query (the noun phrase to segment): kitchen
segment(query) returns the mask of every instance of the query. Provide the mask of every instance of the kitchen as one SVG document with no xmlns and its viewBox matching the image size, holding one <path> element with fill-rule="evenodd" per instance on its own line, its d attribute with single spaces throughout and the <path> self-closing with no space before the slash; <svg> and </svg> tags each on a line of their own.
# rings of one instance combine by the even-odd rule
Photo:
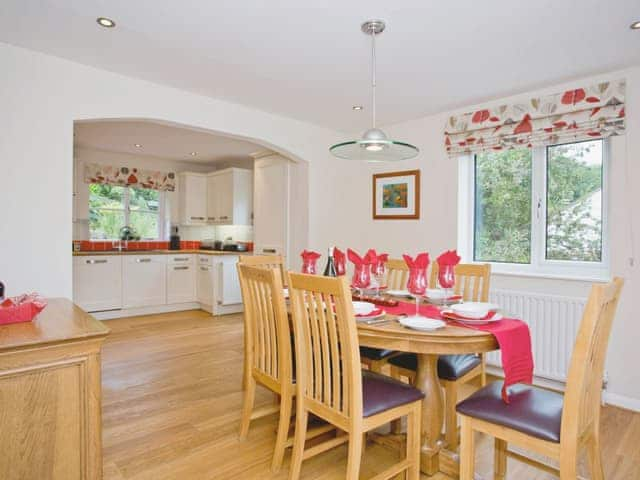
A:
<svg viewBox="0 0 640 480">
<path fill-rule="evenodd" d="M 259 252 L 287 255 L 298 239 L 290 227 L 289 196 L 300 194 L 292 181 L 304 174 L 303 166 L 253 143 L 159 123 L 127 121 L 76 122 L 74 137 L 73 258 L 73 300 L 99 320 L 198 309 L 217 315 L 242 312 L 242 301 L 236 266 L 240 255 L 252 255 L 255 244 Z"/>
</svg>

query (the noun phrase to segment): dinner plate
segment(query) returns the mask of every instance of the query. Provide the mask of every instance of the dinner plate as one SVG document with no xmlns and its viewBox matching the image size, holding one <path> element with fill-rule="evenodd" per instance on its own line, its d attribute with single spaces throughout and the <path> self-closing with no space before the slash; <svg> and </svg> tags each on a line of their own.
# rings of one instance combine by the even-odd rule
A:
<svg viewBox="0 0 640 480">
<path fill-rule="evenodd" d="M 354 314 L 359 315 L 366 315 L 378 308 L 375 304 L 369 302 L 357 301 L 353 301 Z"/>
<path fill-rule="evenodd" d="M 451 310 L 458 315 L 467 319 L 483 319 L 491 311 L 498 310 L 499 306 L 495 304 L 484 302 L 463 302 L 465 303 L 455 304 L 450 307 Z"/>
<path fill-rule="evenodd" d="M 372 320 L 380 319 L 386 315 L 386 313 L 383 309 L 379 314 L 370 316 L 360 316 L 356 315 L 356 320 L 360 322 L 366 323 Z"/>
<path fill-rule="evenodd" d="M 450 316 L 451 311 L 443 311 L 442 316 L 448 319 L 471 326 L 478 325 L 486 325 L 500 320 L 504 318 L 502 314 L 497 313 L 488 319 L 474 319 L 462 318 L 458 316 Z"/>
<path fill-rule="evenodd" d="M 415 330 L 422 331 L 432 331 L 437 330 L 446 326 L 445 322 L 439 319 L 423 318 L 405 317 L 407 318 L 399 318 L 398 322 L 404 326 Z"/>
<path fill-rule="evenodd" d="M 388 290 L 384 293 L 391 296 L 402 297 L 413 297 L 409 292 L 408 290 Z"/>
</svg>

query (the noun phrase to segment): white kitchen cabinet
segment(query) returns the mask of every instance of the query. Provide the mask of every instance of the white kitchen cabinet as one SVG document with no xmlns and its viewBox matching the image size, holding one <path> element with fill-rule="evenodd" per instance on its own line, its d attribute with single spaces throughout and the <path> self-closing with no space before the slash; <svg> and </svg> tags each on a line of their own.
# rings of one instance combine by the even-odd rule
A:
<svg viewBox="0 0 640 480">
<path fill-rule="evenodd" d="M 169 255 L 167 258 L 167 304 L 172 304 L 192 302 L 196 302 L 196 267 L 193 255 Z"/>
<path fill-rule="evenodd" d="M 197 300 L 205 310 L 210 311 L 212 310 L 213 302 L 213 276 L 214 266 L 203 262 L 197 264 Z"/>
<path fill-rule="evenodd" d="M 94 256 L 78 256 L 73 258 L 73 299 L 75 303 L 88 312 L 93 312 L 120 309 L 123 301 L 122 294 L 122 257 L 113 255 L 98 255 Z"/>
<path fill-rule="evenodd" d="M 178 176 L 179 208 L 179 220 L 182 225 L 203 225 L 207 223 L 207 176 L 203 174 L 188 172 L 180 172 Z"/>
<path fill-rule="evenodd" d="M 207 219 L 209 223 L 224 225 L 252 225 L 253 199 L 253 172 L 249 170 L 236 168 L 230 168 L 208 174 L 207 189 Z"/>
<path fill-rule="evenodd" d="M 123 278 L 122 282 L 123 298 L 123 307 L 127 308 L 144 307 L 162 305 L 167 304 L 167 270 L 166 272 L 167 260 L 166 255 L 125 255 L 123 258 Z"/>
</svg>

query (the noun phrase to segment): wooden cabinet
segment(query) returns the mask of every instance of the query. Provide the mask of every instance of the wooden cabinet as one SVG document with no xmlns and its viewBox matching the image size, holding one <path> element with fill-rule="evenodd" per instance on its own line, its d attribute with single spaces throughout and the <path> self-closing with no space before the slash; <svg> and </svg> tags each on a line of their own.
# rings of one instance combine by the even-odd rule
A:
<svg viewBox="0 0 640 480">
<path fill-rule="evenodd" d="M 208 174 L 207 187 L 207 217 L 209 223 L 224 225 L 252 225 L 253 199 L 253 172 L 249 170 L 236 168 L 230 168 Z"/>
<path fill-rule="evenodd" d="M 167 260 L 165 255 L 125 255 L 123 258 L 123 308 L 129 308 L 162 305 L 167 304 L 166 286 L 166 270 Z"/>
<path fill-rule="evenodd" d="M 122 295 L 123 291 L 122 278 L 122 257 L 115 255 L 98 255 L 94 256 L 79 256 L 73 258 L 73 296 L 74 302 L 86 311 L 91 312 L 120 309 L 123 303 Z"/>
<path fill-rule="evenodd" d="M 187 225 L 203 225 L 207 223 L 207 175 L 188 172 L 183 172 L 178 175 L 179 209 L 178 207 L 180 224 Z"/>
<path fill-rule="evenodd" d="M 172 304 L 192 302 L 196 302 L 196 267 L 193 255 L 169 255 L 167 258 L 167 304 Z"/>
<path fill-rule="evenodd" d="M 65 299 L 48 299 L 48 305 L 32 322 L 0 326 L 0 464 L 0 477 L 4 480 L 41 479 L 56 480 L 96 480 L 102 478 L 101 399 L 101 375 L 100 354 L 102 343 L 109 331 L 104 325 Z"/>
</svg>

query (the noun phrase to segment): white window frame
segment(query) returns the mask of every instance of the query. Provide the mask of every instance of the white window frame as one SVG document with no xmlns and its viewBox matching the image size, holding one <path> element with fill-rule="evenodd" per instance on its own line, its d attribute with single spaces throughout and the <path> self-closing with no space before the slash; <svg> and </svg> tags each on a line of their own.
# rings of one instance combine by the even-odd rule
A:
<svg viewBox="0 0 640 480">
<path fill-rule="evenodd" d="M 458 250 L 464 260 L 473 263 L 491 263 L 493 273 L 499 274 L 599 281 L 608 279 L 610 275 L 610 170 L 611 142 L 607 139 L 603 139 L 602 192 L 602 262 L 588 262 L 546 259 L 546 237 L 547 215 L 546 201 L 547 161 L 546 155 L 547 147 L 532 148 L 532 182 L 531 219 L 532 223 L 530 259 L 532 263 L 526 264 L 499 262 L 474 262 L 475 194 L 475 155 L 467 155 L 459 157 L 458 240 Z"/>
<path fill-rule="evenodd" d="M 156 236 L 152 238 L 146 237 L 141 237 L 141 241 L 149 241 L 147 240 L 156 241 L 163 240 L 164 223 L 166 204 L 166 196 L 164 191 L 159 191 L 158 200 L 159 201 L 157 214 L 158 216 L 157 228 Z M 120 185 L 124 188 L 123 193 L 123 200 L 124 222 L 125 226 L 130 224 L 130 215 L 131 211 L 130 206 L 130 189 L 135 187 L 131 187 L 127 185 Z M 120 240 L 116 238 L 117 239 L 93 239 L 96 241 Z M 142 212 L 155 213 L 147 210 L 142 210 Z M 115 209 L 104 209 L 107 210 L 117 210 Z M 91 184 L 87 184 L 88 189 Z M 89 194 L 88 200 L 90 198 L 91 192 Z"/>
</svg>

